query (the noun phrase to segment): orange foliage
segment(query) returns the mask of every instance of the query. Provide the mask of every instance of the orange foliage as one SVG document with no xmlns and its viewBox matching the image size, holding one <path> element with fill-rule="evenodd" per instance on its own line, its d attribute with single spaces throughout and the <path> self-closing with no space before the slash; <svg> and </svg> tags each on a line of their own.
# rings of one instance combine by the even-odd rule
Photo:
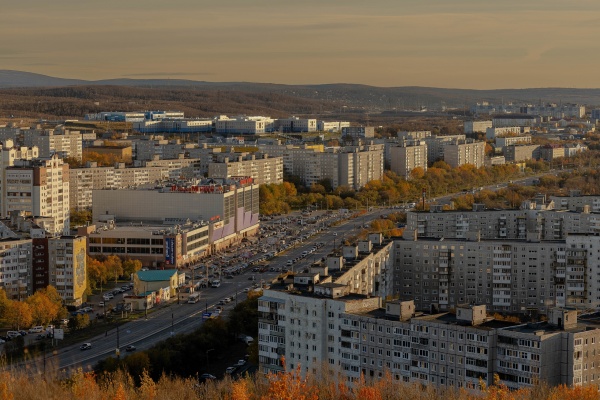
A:
<svg viewBox="0 0 600 400">
<path fill-rule="evenodd" d="M 296 369 L 290 372 L 282 372 L 274 374 L 269 374 L 267 378 L 269 382 L 269 386 L 266 394 L 261 397 L 262 400 L 270 400 L 274 399 L 283 400 L 317 400 L 319 399 L 317 387 L 309 386 L 306 378 L 302 378 L 301 373 L 301 367 L 299 364 Z M 282 356 L 281 361 L 285 369 L 285 360 Z"/>
</svg>

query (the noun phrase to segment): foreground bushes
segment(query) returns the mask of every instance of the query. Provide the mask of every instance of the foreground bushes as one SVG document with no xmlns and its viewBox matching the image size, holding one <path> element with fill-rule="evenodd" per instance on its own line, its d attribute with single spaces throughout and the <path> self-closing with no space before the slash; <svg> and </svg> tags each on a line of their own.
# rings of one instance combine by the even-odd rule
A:
<svg viewBox="0 0 600 400">
<path fill-rule="evenodd" d="M 441 389 L 412 384 L 405 384 L 394 381 L 389 374 L 380 380 L 370 383 L 363 380 L 350 387 L 333 374 L 323 373 L 316 377 L 302 378 L 297 370 L 289 373 L 245 378 L 235 381 L 229 379 L 201 384 L 192 379 L 169 378 L 165 376 L 156 382 L 145 372 L 136 379 L 140 384 L 136 385 L 131 377 L 121 372 L 99 378 L 92 373 L 79 372 L 67 379 L 59 379 L 55 376 L 45 380 L 40 377 L 32 378 L 24 374 L 0 372 L 0 400 L 40 399 L 80 400 L 133 400 L 174 399 L 181 400 L 192 399 L 215 400 L 401 400 L 433 400 L 437 399 L 452 400 L 490 399 L 499 400 L 567 400 L 571 399 L 584 400 L 599 399 L 596 386 L 572 388 L 561 387 L 553 388 L 539 385 L 532 389 L 523 389 L 516 391 L 510 391 L 502 385 L 495 385 L 476 393 L 467 390 Z"/>
</svg>

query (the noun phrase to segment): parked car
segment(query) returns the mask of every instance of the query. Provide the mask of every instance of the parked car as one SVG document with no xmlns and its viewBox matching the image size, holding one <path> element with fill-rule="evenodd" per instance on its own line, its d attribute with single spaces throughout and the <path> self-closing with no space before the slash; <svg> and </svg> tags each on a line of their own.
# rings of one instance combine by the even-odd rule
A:
<svg viewBox="0 0 600 400">
<path fill-rule="evenodd" d="M 237 362 L 236 366 L 244 366 L 246 364 L 246 360 L 242 359 L 241 359 Z"/>
<path fill-rule="evenodd" d="M 231 374 L 236 371 L 237 367 L 233 366 L 232 367 L 228 367 L 225 372 L 225 374 Z"/>
<path fill-rule="evenodd" d="M 91 343 L 84 343 L 80 346 L 80 350 L 82 351 L 87 350 L 92 348 L 92 347 Z"/>
<path fill-rule="evenodd" d="M 208 373 L 205 373 L 201 375 L 200 374 L 199 379 L 202 381 L 209 380 L 213 380 L 217 379 L 216 376 L 213 375 Z"/>
<path fill-rule="evenodd" d="M 126 352 L 132 352 L 136 350 L 136 347 L 132 345 L 129 345 L 125 348 Z"/>
</svg>

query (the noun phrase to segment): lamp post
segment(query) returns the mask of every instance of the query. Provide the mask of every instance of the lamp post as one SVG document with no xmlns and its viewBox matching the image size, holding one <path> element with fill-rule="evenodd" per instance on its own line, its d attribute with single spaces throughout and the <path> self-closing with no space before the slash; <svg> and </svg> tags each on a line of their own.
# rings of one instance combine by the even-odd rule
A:
<svg viewBox="0 0 600 400">
<path fill-rule="evenodd" d="M 171 320 L 171 335 L 174 335 L 174 314 L 172 311 Z"/>
</svg>

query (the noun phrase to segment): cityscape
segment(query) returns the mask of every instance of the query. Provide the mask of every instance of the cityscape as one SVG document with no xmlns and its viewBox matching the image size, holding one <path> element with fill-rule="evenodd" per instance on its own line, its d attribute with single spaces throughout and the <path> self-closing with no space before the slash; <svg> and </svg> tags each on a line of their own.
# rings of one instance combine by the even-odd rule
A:
<svg viewBox="0 0 600 400">
<path fill-rule="evenodd" d="M 69 4 L 60 0 L 53 6 L 34 0 L 29 4 L 10 4 L 0 18 L 0 33 L 9 40 L 0 46 L 0 388 L 0 397 L 10 399 L 56 398 L 289 400 L 428 399 L 600 399 L 600 91 L 595 72 L 595 22 L 600 6 L 580 0 L 568 5 L 552 0 L 543 8 L 508 1 L 505 5 L 434 1 L 429 5 L 405 2 L 276 4 L 271 2 L 200 4 L 183 0 L 175 3 Z"/>
</svg>

